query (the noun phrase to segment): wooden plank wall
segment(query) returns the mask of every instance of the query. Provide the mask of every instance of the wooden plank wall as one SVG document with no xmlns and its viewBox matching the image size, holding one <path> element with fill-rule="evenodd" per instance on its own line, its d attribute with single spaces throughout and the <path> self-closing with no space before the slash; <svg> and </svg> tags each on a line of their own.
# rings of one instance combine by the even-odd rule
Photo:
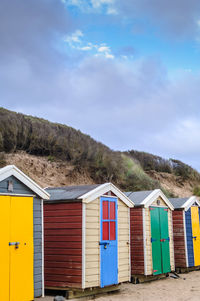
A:
<svg viewBox="0 0 200 301">
<path fill-rule="evenodd" d="M 118 200 L 118 279 L 119 283 L 129 281 L 130 279 L 130 235 L 129 228 L 130 222 L 129 207 L 123 202 L 119 199 Z"/>
<path fill-rule="evenodd" d="M 172 210 L 169 209 L 168 212 L 168 218 L 169 232 L 170 244 L 169 242 L 170 252 L 170 259 L 171 271 L 175 271 L 175 266 L 174 249 L 174 242 L 173 229 L 173 225 Z"/>
<path fill-rule="evenodd" d="M 99 199 L 97 199 L 92 202 L 86 204 L 86 219 L 85 224 L 86 222 L 85 239 L 85 288 L 91 287 L 100 286 L 100 249 L 99 245 L 100 237 L 100 203 Z"/>
<path fill-rule="evenodd" d="M 86 204 L 86 222 L 85 261 L 85 288 L 91 287 L 100 286 L 100 249 L 99 245 L 100 237 L 100 199 L 96 199 L 96 200 L 90 203 Z M 118 199 L 118 279 L 119 283 L 122 282 L 129 281 L 130 277 L 130 267 L 129 244 L 129 209 L 122 201 Z"/>
<path fill-rule="evenodd" d="M 144 252 L 143 231 L 143 208 L 131 208 L 130 211 L 130 221 L 131 247 L 131 275 L 137 275 L 144 274 Z"/>
<path fill-rule="evenodd" d="M 174 242 L 174 246 L 175 262 L 175 266 L 178 267 L 185 267 L 187 266 L 186 262 L 185 235 L 184 236 L 185 233 L 183 217 L 184 211 L 182 210 L 174 210 L 172 215 L 173 217 L 173 222 Z"/>
<path fill-rule="evenodd" d="M 145 208 L 145 225 L 146 239 L 145 243 L 146 253 L 146 275 L 151 275 L 153 274 L 152 259 L 152 253 L 151 236 L 151 225 L 150 212 L 149 208 Z"/>
<path fill-rule="evenodd" d="M 41 204 L 42 200 L 38 198 L 34 198 L 33 208 L 34 222 L 34 296 L 39 298 L 42 294 L 42 230 L 43 232 L 42 225 L 42 217 Z"/>
<path fill-rule="evenodd" d="M 75 287 L 82 288 L 82 203 L 72 203 L 44 204 L 44 267 L 45 287 Z"/>
</svg>

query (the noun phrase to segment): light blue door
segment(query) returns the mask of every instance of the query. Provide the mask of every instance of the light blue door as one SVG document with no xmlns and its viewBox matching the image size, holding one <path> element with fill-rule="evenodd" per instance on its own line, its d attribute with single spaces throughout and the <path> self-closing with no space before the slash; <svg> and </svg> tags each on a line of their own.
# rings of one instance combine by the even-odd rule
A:
<svg viewBox="0 0 200 301">
<path fill-rule="evenodd" d="M 101 209 L 100 212 L 101 223 L 100 224 L 101 231 L 100 232 L 100 259 L 101 287 L 107 286 L 109 285 L 118 284 L 118 245 L 117 236 L 118 238 L 117 229 L 118 228 L 117 221 L 117 198 L 105 197 L 101 197 L 100 202 Z"/>
</svg>

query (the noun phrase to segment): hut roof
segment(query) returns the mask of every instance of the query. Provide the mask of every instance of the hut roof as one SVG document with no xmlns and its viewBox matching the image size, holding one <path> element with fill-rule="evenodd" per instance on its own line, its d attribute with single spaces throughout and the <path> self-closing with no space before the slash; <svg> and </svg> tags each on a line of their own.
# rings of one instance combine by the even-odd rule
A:
<svg viewBox="0 0 200 301">
<path fill-rule="evenodd" d="M 129 192 L 125 192 L 125 195 L 128 196 L 131 201 L 136 205 L 141 205 L 144 200 L 147 197 L 154 191 L 152 190 L 150 191 L 145 191 Z"/>
<path fill-rule="evenodd" d="M 174 208 L 172 204 L 160 189 L 157 189 L 148 191 L 128 192 L 125 192 L 126 196 L 133 202 L 135 206 L 143 206 L 146 208 L 147 208 L 159 197 L 161 197 L 165 202 L 170 209 L 173 210 Z"/>
<path fill-rule="evenodd" d="M 30 178 L 14 165 L 8 165 L 0 169 L 0 182 L 11 176 L 13 176 L 19 180 L 20 181 L 41 198 L 44 199 L 48 200 L 50 196 L 49 195 L 47 191 L 46 191 L 42 188 L 35 182 Z"/>
<path fill-rule="evenodd" d="M 195 202 L 199 207 L 200 205 L 200 204 L 197 198 L 198 197 L 192 196 L 191 197 L 183 198 L 170 198 L 169 201 L 171 202 L 175 209 L 185 209 L 187 211 Z"/>
<path fill-rule="evenodd" d="M 50 194 L 50 198 L 49 202 L 70 201 L 74 201 L 81 200 L 85 203 L 88 203 L 110 191 L 112 192 L 118 197 L 129 207 L 133 207 L 134 205 L 128 197 L 114 185 L 111 183 L 104 183 L 106 184 L 86 185 L 71 186 L 55 187 L 50 187 L 46 188 L 46 191 Z M 106 196 L 109 197 L 109 195 Z"/>
<path fill-rule="evenodd" d="M 84 194 L 94 189 L 101 185 L 80 185 L 78 186 L 70 186 L 58 187 L 46 188 L 46 190 L 50 195 L 50 201 L 69 200 L 73 200 L 77 199 Z"/>
</svg>

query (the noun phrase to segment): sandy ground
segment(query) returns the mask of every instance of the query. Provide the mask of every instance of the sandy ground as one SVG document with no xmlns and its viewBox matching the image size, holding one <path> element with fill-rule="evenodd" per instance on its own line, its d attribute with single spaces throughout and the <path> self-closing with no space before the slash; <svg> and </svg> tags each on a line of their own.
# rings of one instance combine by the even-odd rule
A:
<svg viewBox="0 0 200 301">
<path fill-rule="evenodd" d="M 161 280 L 155 281 L 148 283 L 135 285 L 130 283 L 126 284 L 122 284 L 121 289 L 119 293 L 109 294 L 101 296 L 94 298 L 99 300 L 97 301 L 121 301 L 123 298 L 123 301 L 135 300 L 140 301 L 163 301 L 161 300 L 170 301 L 184 301 L 189 300 L 193 301 L 200 300 L 200 271 L 195 271 L 188 274 L 182 274 L 179 279 L 168 278 Z M 53 301 L 53 297 L 46 297 L 43 299 L 36 299 L 39 301 Z M 86 298 L 82 298 L 81 300 L 86 300 Z M 87 298 L 88 301 L 93 298 Z"/>
</svg>

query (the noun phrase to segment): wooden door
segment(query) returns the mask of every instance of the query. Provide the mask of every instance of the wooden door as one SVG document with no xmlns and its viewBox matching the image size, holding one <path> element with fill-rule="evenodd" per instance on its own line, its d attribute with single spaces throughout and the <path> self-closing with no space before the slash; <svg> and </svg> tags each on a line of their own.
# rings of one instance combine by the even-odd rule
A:
<svg viewBox="0 0 200 301">
<path fill-rule="evenodd" d="M 170 263 L 170 255 L 169 244 L 170 238 L 169 240 L 168 219 L 168 209 L 163 207 L 150 207 L 151 217 L 151 233 L 152 253 L 153 271 L 153 275 L 156 275 L 170 272 L 171 268 Z"/>
<path fill-rule="evenodd" d="M 9 281 L 10 277 L 9 270 L 10 257 L 9 250 L 10 228 L 10 197 L 8 196 L 0 196 L 0 205 L 1 203 L 0 218 L 1 243 L 0 252 L 0 265 L 1 269 L 0 286 L 0 300 L 10 301 L 9 300 Z"/>
<path fill-rule="evenodd" d="M 101 197 L 101 224 L 100 247 L 100 261 L 101 287 L 107 286 L 109 285 L 118 284 L 118 250 L 117 219 L 117 198 Z"/>
<path fill-rule="evenodd" d="M 170 242 L 169 234 L 168 215 L 168 209 L 166 208 L 159 208 L 160 220 L 160 226 L 161 242 L 162 260 L 162 273 L 167 273 L 171 271 L 170 261 L 170 257 L 169 240 Z"/>
<path fill-rule="evenodd" d="M 153 271 L 153 275 L 163 274 L 162 273 L 162 263 L 161 244 L 160 240 L 161 238 L 160 229 L 160 225 L 159 208 L 157 207 L 150 207 L 151 221 L 151 235 L 152 251 L 152 255 Z"/>
<path fill-rule="evenodd" d="M 4 220 L 0 219 L 1 228 L 4 232 L 4 244 L 0 254 L 4 255 L 4 259 L 1 255 L 1 260 L 3 263 L 3 271 L 2 275 L 3 281 L 1 281 L 0 295 L 4 294 L 0 300 L 11 301 L 30 301 L 34 299 L 33 282 L 34 284 L 33 267 L 34 258 L 33 243 L 33 197 L 1 197 L 1 204 L 3 208 L 1 211 L 1 216 Z"/>
<path fill-rule="evenodd" d="M 194 257 L 194 262 L 195 266 L 199 266 L 200 264 L 200 231 L 199 220 L 199 216 L 198 207 L 196 206 L 192 206 L 191 209 L 192 228 L 193 241 Z"/>
<path fill-rule="evenodd" d="M 185 220 L 186 232 L 187 246 L 188 264 L 189 267 L 193 267 L 195 265 L 194 260 L 194 252 L 193 241 L 192 226 L 191 209 L 190 207 L 185 213 Z"/>
</svg>

